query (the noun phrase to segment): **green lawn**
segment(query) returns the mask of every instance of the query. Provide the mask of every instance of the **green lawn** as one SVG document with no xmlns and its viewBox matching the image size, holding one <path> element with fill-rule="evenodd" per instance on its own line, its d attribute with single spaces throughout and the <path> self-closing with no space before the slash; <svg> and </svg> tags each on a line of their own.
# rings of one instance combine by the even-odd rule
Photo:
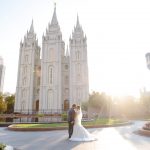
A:
<svg viewBox="0 0 150 150">
<path fill-rule="evenodd" d="M 117 119 L 97 119 L 97 120 L 85 122 L 83 122 L 81 123 L 85 126 L 90 126 L 105 125 L 114 125 L 119 123 L 123 123 L 124 121 Z M 15 124 L 14 127 L 23 128 L 40 128 L 55 127 L 67 127 L 68 125 L 68 123 L 51 123 L 49 124 Z"/>
<path fill-rule="evenodd" d="M 14 127 L 23 128 L 42 128 L 55 127 L 66 127 L 67 125 L 67 123 L 52 123 L 50 124 L 15 124 Z"/>
<path fill-rule="evenodd" d="M 112 125 L 125 122 L 125 121 L 118 119 L 110 119 L 104 118 L 102 119 L 97 119 L 93 121 L 87 122 L 82 122 L 82 124 L 86 126 L 87 124 L 87 126 L 90 125 Z"/>
</svg>

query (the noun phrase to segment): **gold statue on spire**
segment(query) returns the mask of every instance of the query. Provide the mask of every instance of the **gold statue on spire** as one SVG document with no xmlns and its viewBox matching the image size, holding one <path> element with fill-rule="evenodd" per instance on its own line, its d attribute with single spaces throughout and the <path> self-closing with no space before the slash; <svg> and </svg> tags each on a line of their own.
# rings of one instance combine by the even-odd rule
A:
<svg viewBox="0 0 150 150">
<path fill-rule="evenodd" d="M 56 10 L 56 1 L 54 1 L 54 7 Z"/>
</svg>

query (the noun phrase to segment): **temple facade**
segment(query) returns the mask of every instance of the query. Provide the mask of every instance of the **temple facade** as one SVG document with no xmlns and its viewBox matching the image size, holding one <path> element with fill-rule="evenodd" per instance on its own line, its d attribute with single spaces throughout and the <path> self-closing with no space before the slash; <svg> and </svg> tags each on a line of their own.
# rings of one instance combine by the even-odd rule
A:
<svg viewBox="0 0 150 150">
<path fill-rule="evenodd" d="M 61 30 L 57 19 L 56 10 L 56 5 L 54 11 L 51 22 L 49 23 L 45 33 L 42 38 L 42 49 L 39 47 L 36 35 L 34 31 L 33 20 L 30 29 L 24 37 L 24 40 L 20 42 L 20 51 L 18 67 L 18 74 L 16 92 L 15 108 L 15 112 L 28 113 L 38 112 L 43 113 L 55 113 L 59 111 L 67 110 L 73 103 L 81 105 L 82 101 L 87 101 L 89 96 L 89 83 L 88 76 L 87 43 L 87 39 L 79 22 L 79 18 L 77 15 L 77 20 L 76 25 L 72 34 L 69 40 L 69 48 L 68 45 L 65 49 L 65 43 L 63 40 Z"/>
</svg>

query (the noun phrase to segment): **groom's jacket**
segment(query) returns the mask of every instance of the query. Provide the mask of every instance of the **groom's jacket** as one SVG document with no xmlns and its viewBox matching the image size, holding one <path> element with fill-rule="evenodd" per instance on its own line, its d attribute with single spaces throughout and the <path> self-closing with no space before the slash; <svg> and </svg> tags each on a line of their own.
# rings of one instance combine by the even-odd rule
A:
<svg viewBox="0 0 150 150">
<path fill-rule="evenodd" d="M 74 121 L 75 115 L 75 111 L 72 107 L 68 112 L 68 122 L 70 122 Z"/>
</svg>

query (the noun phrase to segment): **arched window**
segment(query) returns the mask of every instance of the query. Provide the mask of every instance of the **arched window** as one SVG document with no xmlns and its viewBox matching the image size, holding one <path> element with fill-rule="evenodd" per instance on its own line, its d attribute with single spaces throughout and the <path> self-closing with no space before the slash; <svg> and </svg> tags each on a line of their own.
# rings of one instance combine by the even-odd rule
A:
<svg viewBox="0 0 150 150">
<path fill-rule="evenodd" d="M 77 50 L 75 54 L 76 56 L 76 60 L 79 60 L 80 58 L 80 52 L 78 51 Z"/>
<path fill-rule="evenodd" d="M 67 70 L 68 69 L 68 65 L 65 65 L 65 69 Z"/>
<path fill-rule="evenodd" d="M 21 110 L 25 110 L 25 101 L 22 101 L 21 104 Z"/>
<path fill-rule="evenodd" d="M 69 83 L 69 79 L 68 76 L 65 76 L 65 84 L 68 84 Z"/>
<path fill-rule="evenodd" d="M 26 90 L 24 89 L 23 88 L 22 92 L 21 96 L 22 94 L 22 98 L 25 98 L 26 96 Z"/>
<path fill-rule="evenodd" d="M 52 109 L 53 105 L 52 107 L 53 101 L 53 91 L 52 90 L 48 90 L 47 97 L 47 109 Z"/>
<path fill-rule="evenodd" d="M 26 83 L 26 79 L 27 80 L 25 76 L 23 79 L 23 83 L 22 83 L 25 87 Z"/>
<path fill-rule="evenodd" d="M 40 83 L 40 77 L 38 77 L 37 80 L 37 84 L 39 87 Z"/>
<path fill-rule="evenodd" d="M 77 82 L 81 82 L 81 75 L 79 74 L 77 74 Z"/>
<path fill-rule="evenodd" d="M 23 76 L 27 74 L 27 66 L 25 66 L 24 65 L 23 70 L 22 72 Z"/>
<path fill-rule="evenodd" d="M 53 84 L 53 67 L 51 66 L 49 66 L 48 74 L 48 78 L 49 84 Z"/>
<path fill-rule="evenodd" d="M 82 92 L 80 87 L 76 89 L 77 91 L 77 101 L 80 101 L 81 99 L 82 94 L 81 96 L 81 94 Z"/>
<path fill-rule="evenodd" d="M 39 94 L 39 91 L 41 90 L 37 89 L 37 94 Z"/>
<path fill-rule="evenodd" d="M 50 61 L 54 61 L 55 59 L 55 53 L 54 49 L 49 49 L 49 57 L 48 57 Z"/>
<path fill-rule="evenodd" d="M 27 55 L 25 55 L 24 62 L 27 63 L 28 63 L 28 60 L 29 56 Z"/>
<path fill-rule="evenodd" d="M 50 70 L 50 82 L 52 85 L 52 81 L 54 80 L 52 80 L 53 76 L 52 73 L 53 75 L 53 71 L 51 67 Z"/>
<path fill-rule="evenodd" d="M 65 98 L 68 99 L 69 99 L 69 89 L 67 87 L 65 90 Z"/>
<path fill-rule="evenodd" d="M 77 73 L 80 73 L 81 71 L 81 66 L 78 62 L 77 67 Z"/>
</svg>

